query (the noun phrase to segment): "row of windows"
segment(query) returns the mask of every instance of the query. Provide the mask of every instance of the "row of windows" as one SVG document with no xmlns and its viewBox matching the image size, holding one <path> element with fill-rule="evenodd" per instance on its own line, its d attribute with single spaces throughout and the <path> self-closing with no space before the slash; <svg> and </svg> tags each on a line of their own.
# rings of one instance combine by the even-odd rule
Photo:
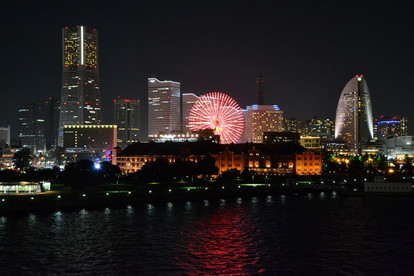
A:
<svg viewBox="0 0 414 276">
<path fill-rule="evenodd" d="M 309 166 L 314 166 L 312 165 L 318 166 L 321 164 L 319 163 L 309 163 Z M 308 166 L 308 163 L 304 163 L 303 166 Z M 301 166 L 301 164 L 297 164 L 297 166 Z"/>
<path fill-rule="evenodd" d="M 310 172 L 314 171 L 317 172 L 321 170 L 315 169 L 316 170 L 312 169 L 308 169 L 310 170 L 304 169 L 303 170 L 298 168 L 297 171 L 299 172 L 303 171 L 304 172 L 310 171 Z"/>
<path fill-rule="evenodd" d="M 313 158 L 311 157 L 309 157 L 309 160 L 313 160 L 311 159 L 315 160 L 319 160 L 322 159 L 318 156 L 313 156 Z M 298 160 L 302 160 L 302 157 L 298 156 L 297 159 Z M 306 157 L 304 157 L 303 160 L 308 160 L 308 158 Z"/>
</svg>

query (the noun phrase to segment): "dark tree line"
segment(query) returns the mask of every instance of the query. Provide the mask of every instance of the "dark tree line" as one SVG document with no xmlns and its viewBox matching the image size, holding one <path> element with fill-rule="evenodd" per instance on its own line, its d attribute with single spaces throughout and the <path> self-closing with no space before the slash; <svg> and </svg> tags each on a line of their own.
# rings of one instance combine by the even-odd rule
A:
<svg viewBox="0 0 414 276">
<path fill-rule="evenodd" d="M 105 183 L 111 182 L 115 182 L 118 178 L 121 173 L 120 167 L 111 164 L 111 163 L 106 161 L 100 162 L 98 167 L 94 162 L 88 160 L 81 160 L 74 163 L 70 163 L 66 165 L 65 170 L 61 172 L 60 178 L 60 182 L 73 189 L 78 189 L 90 187 L 97 187 Z"/>
<path fill-rule="evenodd" d="M 211 156 L 207 156 L 198 162 L 179 160 L 173 163 L 169 163 L 167 159 L 163 158 L 159 158 L 154 161 L 147 162 L 141 169 L 135 173 L 139 181 L 144 182 L 167 182 L 177 180 L 183 180 L 196 177 L 196 176 L 203 175 L 207 176 L 214 175 L 218 173 L 218 169 L 215 165 L 215 160 Z"/>
</svg>

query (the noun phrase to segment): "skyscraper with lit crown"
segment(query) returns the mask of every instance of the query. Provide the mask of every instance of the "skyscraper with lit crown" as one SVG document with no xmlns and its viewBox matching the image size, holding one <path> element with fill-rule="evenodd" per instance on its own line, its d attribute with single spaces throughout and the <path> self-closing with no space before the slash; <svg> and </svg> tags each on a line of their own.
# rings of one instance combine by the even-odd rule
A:
<svg viewBox="0 0 414 276">
<path fill-rule="evenodd" d="M 101 124 L 101 109 L 99 79 L 98 48 L 98 30 L 86 28 L 85 26 L 78 26 L 74 28 L 65 27 L 62 31 L 63 59 L 61 102 L 58 144 L 63 147 L 63 125 L 92 125 Z"/>
<path fill-rule="evenodd" d="M 349 81 L 344 88 L 340 96 L 337 108 L 335 126 L 335 139 L 339 138 L 345 140 L 351 154 L 361 154 L 363 145 L 363 143 L 373 139 L 373 120 L 370 96 L 366 80 L 362 75 L 357 75 Z"/>
</svg>

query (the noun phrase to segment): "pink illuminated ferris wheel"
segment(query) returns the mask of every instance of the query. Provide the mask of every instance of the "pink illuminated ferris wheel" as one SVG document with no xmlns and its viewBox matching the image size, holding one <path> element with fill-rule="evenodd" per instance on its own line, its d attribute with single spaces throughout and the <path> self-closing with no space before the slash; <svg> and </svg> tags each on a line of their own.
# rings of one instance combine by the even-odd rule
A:
<svg viewBox="0 0 414 276">
<path fill-rule="evenodd" d="M 190 130 L 195 131 L 207 129 L 213 129 L 215 134 L 216 135 L 220 135 L 220 143 L 224 144 L 235 143 L 239 141 L 242 135 L 244 126 L 244 121 L 242 111 L 240 107 L 234 99 L 223 93 L 217 92 L 213 92 L 202 96 L 195 102 L 190 111 L 189 118 L 189 122 Z"/>
</svg>

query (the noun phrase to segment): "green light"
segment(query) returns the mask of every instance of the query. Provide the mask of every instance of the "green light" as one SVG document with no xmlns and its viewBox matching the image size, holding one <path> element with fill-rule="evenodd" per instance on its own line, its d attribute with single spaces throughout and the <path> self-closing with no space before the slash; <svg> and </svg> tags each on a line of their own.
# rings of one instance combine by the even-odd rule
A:
<svg viewBox="0 0 414 276">
<path fill-rule="evenodd" d="M 361 81 L 363 79 L 360 77 L 358 77 L 358 81 Z"/>
</svg>

